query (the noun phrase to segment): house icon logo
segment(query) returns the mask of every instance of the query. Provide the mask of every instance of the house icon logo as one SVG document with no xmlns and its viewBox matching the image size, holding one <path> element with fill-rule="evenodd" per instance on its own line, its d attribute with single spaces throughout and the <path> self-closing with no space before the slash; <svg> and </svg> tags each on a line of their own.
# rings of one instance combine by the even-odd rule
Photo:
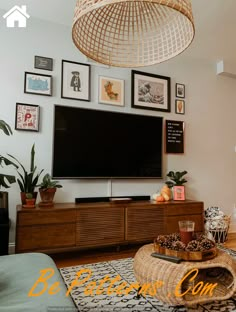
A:
<svg viewBox="0 0 236 312">
<path fill-rule="evenodd" d="M 20 7 L 16 5 L 12 8 L 4 15 L 3 16 L 4 19 L 6 19 L 6 26 L 11 28 L 15 27 L 19 27 L 21 28 L 26 27 L 26 24 L 27 20 L 30 16 L 27 14 L 26 9 L 27 9 L 25 4 Z"/>
</svg>

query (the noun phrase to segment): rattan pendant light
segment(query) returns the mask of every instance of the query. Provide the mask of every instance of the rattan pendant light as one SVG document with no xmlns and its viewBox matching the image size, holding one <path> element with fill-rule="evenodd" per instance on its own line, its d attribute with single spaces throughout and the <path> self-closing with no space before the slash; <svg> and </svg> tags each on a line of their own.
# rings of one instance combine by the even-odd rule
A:
<svg viewBox="0 0 236 312">
<path fill-rule="evenodd" d="M 138 67 L 156 64 L 167 60 L 179 54 L 187 48 L 193 40 L 194 34 L 194 27 L 191 3 L 191 0 L 95 0 L 77 0 L 72 31 L 72 37 L 75 44 L 80 51 L 88 57 L 97 62 L 113 66 L 124 67 Z"/>
</svg>

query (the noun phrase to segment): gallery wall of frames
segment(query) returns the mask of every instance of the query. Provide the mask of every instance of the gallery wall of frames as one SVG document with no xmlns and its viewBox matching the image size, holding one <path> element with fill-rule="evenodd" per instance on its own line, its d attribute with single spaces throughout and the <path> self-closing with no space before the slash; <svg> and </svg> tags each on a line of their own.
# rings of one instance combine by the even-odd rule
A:
<svg viewBox="0 0 236 312">
<path fill-rule="evenodd" d="M 171 77 L 168 77 L 136 70 L 131 70 L 131 98 L 129 103 L 125 103 L 125 80 L 114 77 L 100 75 L 98 78 L 98 95 L 96 101 L 102 105 L 110 105 L 122 107 L 129 105 L 133 108 L 158 111 L 167 113 L 171 113 Z M 91 88 L 93 88 L 93 80 L 91 76 L 91 65 L 62 59 L 61 62 L 61 77 L 56 81 L 60 81 L 61 95 L 62 99 L 85 101 L 91 102 Z M 24 93 L 43 96 L 53 96 L 53 83 L 55 77 L 53 77 L 54 63 L 53 58 L 42 56 L 34 56 L 34 67 L 35 71 L 32 72 L 24 71 L 24 85 L 23 87 Z M 40 106 L 33 103 L 16 103 L 15 118 L 15 130 L 19 130 L 40 132 Z M 184 121 L 166 120 L 165 127 L 166 153 L 184 153 Z M 181 83 L 175 83 L 175 113 L 185 115 L 185 84 Z M 43 73 L 36 71 L 39 69 L 48 73 Z"/>
</svg>

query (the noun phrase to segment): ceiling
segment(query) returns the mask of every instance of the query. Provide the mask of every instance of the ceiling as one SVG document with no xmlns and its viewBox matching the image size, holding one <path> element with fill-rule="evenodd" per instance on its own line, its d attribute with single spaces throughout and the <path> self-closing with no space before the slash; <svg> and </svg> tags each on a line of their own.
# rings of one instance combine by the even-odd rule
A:
<svg viewBox="0 0 236 312">
<path fill-rule="evenodd" d="M 192 0 L 193 12 L 195 22 L 196 32 L 195 39 L 185 55 L 190 53 L 196 57 L 201 55 L 202 58 L 219 60 L 224 59 L 234 61 L 236 54 L 236 35 L 235 37 L 236 21 L 235 17 L 236 9 L 236 0 Z M 26 5 L 28 13 L 31 17 L 49 21 L 71 27 L 76 0 L 42 0 L 38 1 L 34 0 L 23 0 L 19 1 L 13 0 L 0 0 L 0 9 L 6 11 L 7 11 L 15 5 Z"/>
</svg>

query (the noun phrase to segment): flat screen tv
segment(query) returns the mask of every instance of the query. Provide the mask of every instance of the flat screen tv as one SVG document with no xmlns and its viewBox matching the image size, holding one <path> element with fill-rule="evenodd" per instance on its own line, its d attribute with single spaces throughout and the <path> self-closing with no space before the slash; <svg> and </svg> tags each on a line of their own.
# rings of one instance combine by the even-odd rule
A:
<svg viewBox="0 0 236 312">
<path fill-rule="evenodd" d="M 66 179 L 81 178 L 162 178 L 162 137 L 163 121 L 162 117 L 157 117 L 106 111 L 63 106 L 59 105 L 55 105 L 54 116 L 54 135 L 52 176 L 55 178 Z"/>
</svg>

